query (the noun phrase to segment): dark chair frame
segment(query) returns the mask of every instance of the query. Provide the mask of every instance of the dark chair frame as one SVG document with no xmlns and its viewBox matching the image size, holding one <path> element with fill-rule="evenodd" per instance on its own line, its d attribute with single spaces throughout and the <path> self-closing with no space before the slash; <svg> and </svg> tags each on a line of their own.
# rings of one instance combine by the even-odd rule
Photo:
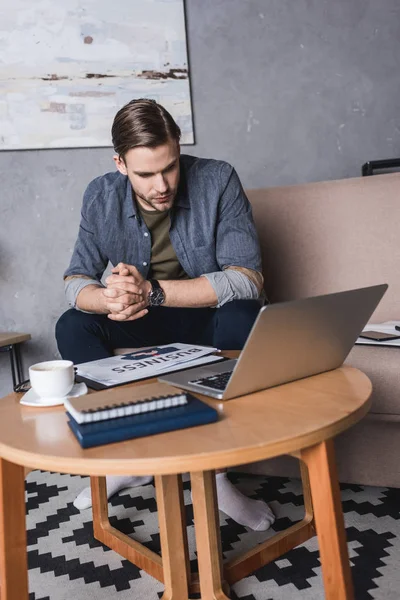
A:
<svg viewBox="0 0 400 600">
<path fill-rule="evenodd" d="M 11 369 L 13 385 L 13 388 L 22 383 L 23 380 L 22 365 L 20 349 L 20 344 L 16 343 L 1 347 L 0 352 L 9 352 Z"/>
</svg>

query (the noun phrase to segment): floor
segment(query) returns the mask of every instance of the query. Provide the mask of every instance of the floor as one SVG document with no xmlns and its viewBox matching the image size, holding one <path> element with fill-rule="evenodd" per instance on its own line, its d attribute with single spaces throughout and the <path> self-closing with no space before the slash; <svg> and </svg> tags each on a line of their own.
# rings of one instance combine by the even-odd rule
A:
<svg viewBox="0 0 400 600">
<path fill-rule="evenodd" d="M 90 510 L 79 512 L 72 504 L 75 495 L 89 481 L 85 478 L 37 471 L 33 471 L 27 475 L 27 514 L 30 600 L 110 600 L 159 600 L 164 586 L 93 539 Z M 377 599 L 396 600 L 400 597 L 400 575 L 398 569 L 400 550 L 400 490 L 352 485 L 342 485 L 342 496 L 352 568 L 357 600 Z M 324 599 L 317 543 L 314 538 L 233 586 L 231 592 L 232 600 L 320 600 Z M 110 507 L 111 522 L 117 528 L 132 535 L 153 550 L 160 550 L 154 485 L 150 484 L 140 488 L 125 490 L 111 500 Z M 277 517 L 273 531 L 280 531 L 301 518 L 303 513 L 300 481 L 296 479 L 260 477 L 241 473 L 230 473 L 231 480 L 248 496 L 268 500 Z M 225 557 L 231 557 L 263 540 L 274 532 L 251 532 L 220 513 L 223 551 Z M 184 483 L 190 553 L 192 568 L 196 570 L 193 517 L 190 495 L 190 482 L 186 476 Z"/>
</svg>

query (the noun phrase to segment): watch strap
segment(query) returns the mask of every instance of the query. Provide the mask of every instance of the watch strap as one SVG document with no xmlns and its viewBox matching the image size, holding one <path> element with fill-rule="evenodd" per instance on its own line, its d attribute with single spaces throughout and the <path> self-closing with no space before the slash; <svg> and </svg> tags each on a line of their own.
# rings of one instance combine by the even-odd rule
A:
<svg viewBox="0 0 400 600">
<path fill-rule="evenodd" d="M 158 280 L 154 279 L 149 279 L 151 286 L 151 291 L 149 292 L 148 299 L 150 306 L 160 306 L 165 300 L 165 295 L 163 290 Z"/>
<path fill-rule="evenodd" d="M 154 279 L 149 279 L 149 281 L 152 287 L 152 291 L 154 291 L 156 289 L 162 289 L 160 284 L 158 280 Z"/>
</svg>

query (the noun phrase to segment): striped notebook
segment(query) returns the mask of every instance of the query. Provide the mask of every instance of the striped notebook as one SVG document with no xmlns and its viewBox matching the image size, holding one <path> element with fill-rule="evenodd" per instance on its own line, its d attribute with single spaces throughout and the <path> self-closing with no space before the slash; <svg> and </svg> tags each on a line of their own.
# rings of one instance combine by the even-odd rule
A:
<svg viewBox="0 0 400 600">
<path fill-rule="evenodd" d="M 164 383 L 153 383 L 151 384 L 128 387 L 119 387 L 75 398 L 70 397 L 65 400 L 64 405 L 68 413 L 70 413 L 77 423 L 82 424 L 140 414 L 181 406 L 188 403 L 187 394 L 179 389 Z"/>
</svg>

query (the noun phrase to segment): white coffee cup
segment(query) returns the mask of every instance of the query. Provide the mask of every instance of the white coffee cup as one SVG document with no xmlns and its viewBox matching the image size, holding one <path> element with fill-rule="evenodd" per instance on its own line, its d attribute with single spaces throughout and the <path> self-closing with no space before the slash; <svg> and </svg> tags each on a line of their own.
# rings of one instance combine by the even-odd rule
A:
<svg viewBox="0 0 400 600">
<path fill-rule="evenodd" d="M 55 360 L 37 363 L 29 367 L 29 375 L 31 386 L 38 396 L 43 399 L 54 398 L 61 398 L 66 396 L 70 391 L 74 384 L 74 369 L 73 362 L 68 360 Z"/>
</svg>

